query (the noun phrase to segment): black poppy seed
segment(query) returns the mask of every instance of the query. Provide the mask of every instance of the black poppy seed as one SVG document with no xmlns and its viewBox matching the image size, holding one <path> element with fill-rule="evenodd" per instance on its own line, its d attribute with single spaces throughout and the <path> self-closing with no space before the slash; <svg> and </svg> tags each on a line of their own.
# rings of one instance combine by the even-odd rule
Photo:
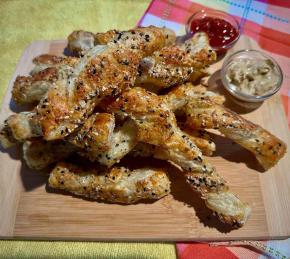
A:
<svg viewBox="0 0 290 259">
<path fill-rule="evenodd" d="M 86 186 L 84 186 L 83 189 L 86 190 Z"/>
<path fill-rule="evenodd" d="M 62 186 L 64 183 L 63 181 L 60 182 Z"/>
</svg>

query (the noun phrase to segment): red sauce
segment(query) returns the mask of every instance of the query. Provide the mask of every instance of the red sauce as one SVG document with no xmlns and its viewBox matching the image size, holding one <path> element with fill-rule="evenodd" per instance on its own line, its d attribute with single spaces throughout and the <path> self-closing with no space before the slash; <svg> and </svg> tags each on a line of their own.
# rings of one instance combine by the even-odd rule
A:
<svg viewBox="0 0 290 259">
<path fill-rule="evenodd" d="M 195 33 L 196 32 L 205 32 L 207 33 L 209 37 L 210 45 L 214 48 L 220 48 L 226 45 L 227 45 L 233 41 L 238 37 L 238 32 L 230 23 L 225 20 L 218 18 L 208 17 L 204 17 L 206 18 L 196 19 L 192 21 L 190 26 L 191 30 L 191 32 Z"/>
</svg>

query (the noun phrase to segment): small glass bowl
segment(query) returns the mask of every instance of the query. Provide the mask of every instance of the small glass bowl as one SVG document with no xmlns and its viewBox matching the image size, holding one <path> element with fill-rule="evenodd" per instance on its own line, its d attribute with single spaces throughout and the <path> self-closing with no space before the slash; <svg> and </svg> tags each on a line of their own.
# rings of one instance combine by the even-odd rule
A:
<svg viewBox="0 0 290 259">
<path fill-rule="evenodd" d="M 221 77 L 223 84 L 225 88 L 231 95 L 240 100 L 246 103 L 256 103 L 261 102 L 269 98 L 279 91 L 282 85 L 283 79 L 283 74 L 281 69 L 277 62 L 273 58 L 268 55 L 256 50 L 251 50 L 247 49 L 245 50 L 237 51 L 225 59 L 221 71 Z M 263 60 L 270 60 L 274 64 L 274 68 L 278 74 L 279 78 L 278 82 L 276 84 L 271 91 L 264 95 L 251 95 L 243 93 L 235 89 L 236 87 L 231 84 L 226 77 L 227 70 L 232 62 L 238 59 L 242 59 Z"/>
<path fill-rule="evenodd" d="M 215 47 L 211 46 L 213 50 L 214 50 L 219 53 L 223 53 L 227 50 L 231 48 L 238 40 L 240 36 L 240 26 L 238 22 L 234 17 L 227 13 L 219 10 L 211 10 L 207 9 L 209 10 L 202 10 L 195 13 L 189 18 L 185 26 L 186 32 L 188 34 L 194 34 L 191 30 L 191 24 L 193 20 L 198 19 L 202 19 L 206 17 L 219 18 L 224 20 L 231 24 L 237 31 L 238 34 L 236 38 L 232 41 L 227 44 L 221 46 Z"/>
</svg>

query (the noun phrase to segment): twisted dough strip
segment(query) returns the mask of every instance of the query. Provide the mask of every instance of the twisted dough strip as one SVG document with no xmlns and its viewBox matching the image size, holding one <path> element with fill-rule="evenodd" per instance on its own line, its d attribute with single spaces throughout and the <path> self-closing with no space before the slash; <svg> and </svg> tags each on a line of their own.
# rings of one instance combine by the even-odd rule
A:
<svg viewBox="0 0 290 259">
<path fill-rule="evenodd" d="M 134 203 L 142 199 L 159 199 L 170 193 L 170 182 L 165 171 L 158 169 L 144 168 L 131 171 L 123 167 L 107 169 L 97 168 L 83 169 L 82 167 L 66 163 L 59 163 L 50 174 L 48 182 L 50 187 L 57 189 L 61 189 L 82 197 L 86 197 L 92 199 L 98 199 L 110 202 L 115 202 L 129 204 Z"/>
<path fill-rule="evenodd" d="M 184 170 L 187 180 L 190 185 L 205 201 L 206 205 L 216 213 L 222 221 L 235 226 L 242 226 L 247 219 L 250 213 L 250 209 L 248 205 L 240 201 L 236 196 L 229 192 L 228 187 L 222 177 L 220 177 L 212 166 L 208 163 L 194 143 L 177 126 L 174 115 L 162 98 L 141 88 L 137 87 L 124 92 L 113 102 L 106 107 L 108 111 L 130 117 L 137 125 L 137 140 L 155 146 L 154 155 L 157 158 L 172 161 Z"/>
<path fill-rule="evenodd" d="M 263 128 L 245 119 L 241 116 L 221 105 L 220 105 L 205 97 L 201 97 L 197 98 L 193 98 L 189 103 L 184 106 L 183 110 L 186 115 L 186 121 L 185 126 L 191 129 L 217 129 L 228 138 L 234 141 L 254 154 L 259 162 L 266 170 L 274 166 L 284 155 L 286 151 L 286 144 L 281 140 Z"/>
</svg>

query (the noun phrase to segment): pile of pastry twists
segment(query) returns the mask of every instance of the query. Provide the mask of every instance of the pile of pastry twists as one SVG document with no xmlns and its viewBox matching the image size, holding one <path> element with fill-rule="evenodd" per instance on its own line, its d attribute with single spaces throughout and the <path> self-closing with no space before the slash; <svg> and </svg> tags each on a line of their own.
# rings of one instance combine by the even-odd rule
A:
<svg viewBox="0 0 290 259">
<path fill-rule="evenodd" d="M 130 204 L 145 199 L 159 199 L 170 193 L 170 182 L 165 168 L 154 168 L 150 166 L 133 170 L 118 165 L 124 157 L 148 157 L 168 161 L 177 166 L 184 179 L 205 204 L 222 221 L 235 227 L 243 226 L 251 212 L 250 207 L 231 192 L 227 183 L 207 160 L 207 156 L 211 156 L 215 150 L 215 144 L 208 133 L 207 129 L 217 129 L 226 137 L 236 142 L 251 152 L 265 169 L 274 166 L 285 153 L 286 147 L 282 141 L 261 127 L 247 120 L 223 106 L 225 98 L 201 85 L 195 83 L 207 74 L 207 69 L 216 59 L 216 53 L 210 48 L 206 33 L 198 33 L 184 42 L 177 44 L 175 33 L 168 29 L 151 26 L 127 31 L 112 30 L 104 33 L 94 33 L 77 30 L 68 36 L 68 48 L 73 55 L 69 57 L 60 57 L 46 54 L 33 58 L 34 68 L 29 76 L 18 76 L 15 81 L 12 93 L 13 99 L 18 105 L 31 105 L 31 110 L 12 115 L 5 120 L 1 128 L 0 143 L 5 149 L 17 144 L 22 144 L 24 160 L 31 169 L 41 170 L 53 166 L 48 179 L 48 185 L 53 188 L 63 190 L 78 196 L 111 202 Z M 88 162 L 84 164 L 69 160 L 71 156 L 77 156 Z"/>
</svg>

